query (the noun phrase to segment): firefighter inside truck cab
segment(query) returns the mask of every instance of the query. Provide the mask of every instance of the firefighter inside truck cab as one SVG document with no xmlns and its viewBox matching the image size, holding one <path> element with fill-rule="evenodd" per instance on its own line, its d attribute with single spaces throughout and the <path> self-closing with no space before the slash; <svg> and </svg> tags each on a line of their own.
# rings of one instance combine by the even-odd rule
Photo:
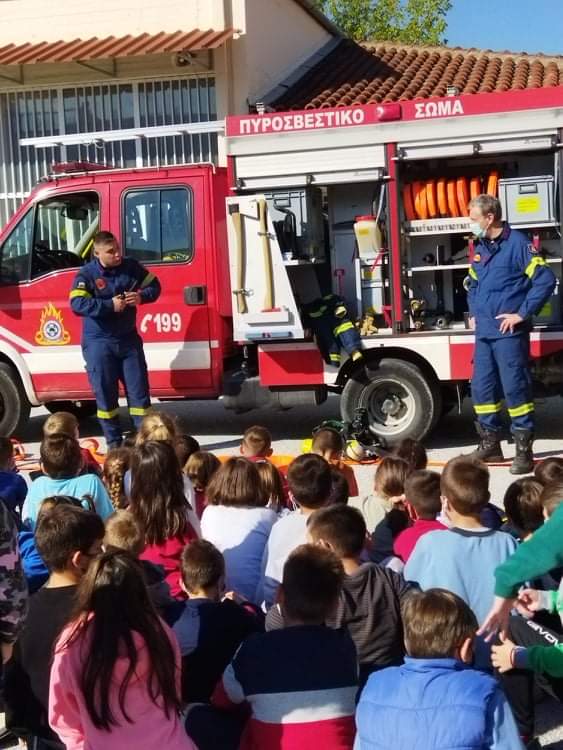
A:
<svg viewBox="0 0 563 750">
<path fill-rule="evenodd" d="M 475 346 L 471 387 L 480 444 L 471 455 L 486 462 L 504 461 L 500 440 L 502 426 L 500 416 L 502 395 L 506 401 L 517 454 L 509 470 L 514 474 L 524 474 L 533 471 L 534 407 L 529 359 L 529 347 L 532 319 L 548 301 L 556 285 L 556 278 L 537 248 L 525 235 L 501 221 L 502 212 L 499 200 L 491 195 L 479 195 L 470 202 L 471 231 L 477 239 L 466 285 L 471 326 L 475 328 Z"/>
<path fill-rule="evenodd" d="M 123 438 L 118 415 L 118 390 L 120 380 L 126 392 L 130 416 L 137 429 L 150 404 L 149 382 L 142 341 L 136 329 L 136 309 L 138 305 L 153 302 L 159 297 L 161 289 L 158 279 L 133 258 L 124 258 L 118 242 L 112 233 L 101 230 L 94 238 L 94 259 L 81 268 L 75 277 L 70 294 L 70 304 L 74 313 L 83 318 L 82 349 L 89 381 L 97 403 L 97 414 L 109 449 L 119 446 Z"/>
</svg>

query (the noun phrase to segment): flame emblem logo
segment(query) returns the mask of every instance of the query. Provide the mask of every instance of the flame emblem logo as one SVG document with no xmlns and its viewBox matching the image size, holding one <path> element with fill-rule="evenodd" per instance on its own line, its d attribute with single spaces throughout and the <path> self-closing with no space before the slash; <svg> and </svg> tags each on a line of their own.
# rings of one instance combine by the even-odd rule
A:
<svg viewBox="0 0 563 750">
<path fill-rule="evenodd" d="M 50 302 L 43 308 L 40 319 L 39 328 L 35 335 L 35 342 L 41 346 L 65 345 L 70 342 L 70 335 L 64 328 L 62 313 Z"/>
</svg>

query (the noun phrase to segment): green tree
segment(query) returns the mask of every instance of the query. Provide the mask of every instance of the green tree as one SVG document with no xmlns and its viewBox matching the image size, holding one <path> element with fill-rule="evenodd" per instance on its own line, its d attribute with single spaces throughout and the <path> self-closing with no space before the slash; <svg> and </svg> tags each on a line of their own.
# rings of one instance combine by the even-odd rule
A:
<svg viewBox="0 0 563 750">
<path fill-rule="evenodd" d="M 412 44 L 443 44 L 447 23 L 446 16 L 452 5 L 451 0 L 312 0 L 313 5 L 323 12 L 341 29 L 348 35 L 357 41 L 378 40 L 386 40 Z"/>
</svg>

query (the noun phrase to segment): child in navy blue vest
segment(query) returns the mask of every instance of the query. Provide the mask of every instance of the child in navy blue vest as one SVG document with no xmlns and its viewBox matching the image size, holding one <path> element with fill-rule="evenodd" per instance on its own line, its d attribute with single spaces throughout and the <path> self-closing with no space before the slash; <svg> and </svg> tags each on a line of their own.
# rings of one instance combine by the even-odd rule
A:
<svg viewBox="0 0 563 750">
<path fill-rule="evenodd" d="M 27 494 L 27 485 L 25 480 L 18 472 L 15 461 L 13 442 L 8 438 L 4 437 L 0 437 L 0 497 L 8 509 L 20 519 L 22 507 Z"/>
<path fill-rule="evenodd" d="M 357 735 L 354 750 L 381 750 L 386 747 L 395 750 L 441 750 L 456 747 L 466 750 L 517 750 L 523 747 L 511 710 L 495 677 L 471 668 L 473 641 L 477 626 L 475 615 L 460 597 L 443 589 L 431 589 L 425 592 L 412 592 L 402 606 L 402 612 L 407 655 L 403 666 L 386 668 L 371 675 L 361 695 L 356 714 Z"/>
</svg>

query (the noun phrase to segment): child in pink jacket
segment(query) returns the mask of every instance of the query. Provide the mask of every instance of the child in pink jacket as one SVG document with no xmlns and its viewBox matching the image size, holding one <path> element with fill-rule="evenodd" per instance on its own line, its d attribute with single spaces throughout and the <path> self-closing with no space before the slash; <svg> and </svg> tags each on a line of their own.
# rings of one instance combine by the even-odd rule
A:
<svg viewBox="0 0 563 750">
<path fill-rule="evenodd" d="M 195 745 L 186 733 L 180 717 L 180 653 L 173 634 L 157 615 L 149 598 L 138 563 L 124 551 L 107 552 L 93 561 L 79 587 L 77 598 L 78 617 L 63 631 L 56 646 L 50 678 L 49 722 L 68 750 L 121 750 L 128 748 L 139 750 L 196 750 Z"/>
</svg>

